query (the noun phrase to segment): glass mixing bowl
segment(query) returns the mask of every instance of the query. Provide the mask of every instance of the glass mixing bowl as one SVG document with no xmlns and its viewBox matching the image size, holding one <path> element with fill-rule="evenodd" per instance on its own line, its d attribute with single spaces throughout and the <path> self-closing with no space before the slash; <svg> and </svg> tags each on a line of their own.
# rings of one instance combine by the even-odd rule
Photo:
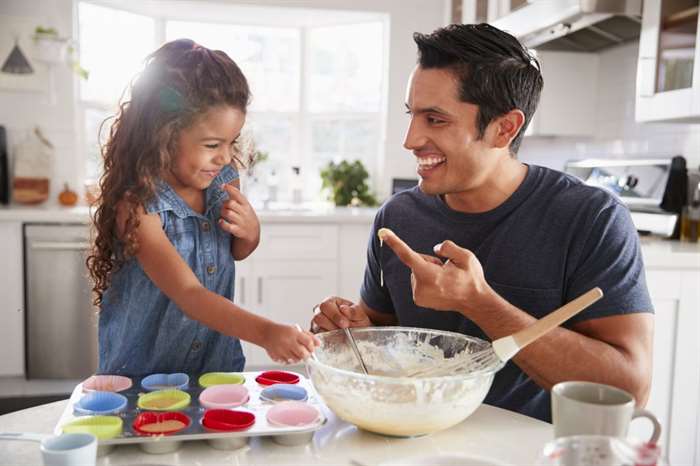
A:
<svg viewBox="0 0 700 466">
<path fill-rule="evenodd" d="M 393 436 L 419 436 L 446 429 L 464 420 L 480 405 L 488 392 L 495 374 L 505 363 L 497 362 L 487 367 L 446 376 L 432 377 L 410 377 L 409 375 L 426 366 L 445 362 L 456 356 L 488 350 L 491 345 L 487 341 L 452 332 L 405 327 L 370 327 L 353 329 L 352 333 L 369 373 L 363 374 L 343 329 L 318 334 L 321 345 L 315 352 L 315 358 L 307 359 L 307 369 L 312 383 L 327 406 L 340 418 L 368 431 Z"/>
</svg>

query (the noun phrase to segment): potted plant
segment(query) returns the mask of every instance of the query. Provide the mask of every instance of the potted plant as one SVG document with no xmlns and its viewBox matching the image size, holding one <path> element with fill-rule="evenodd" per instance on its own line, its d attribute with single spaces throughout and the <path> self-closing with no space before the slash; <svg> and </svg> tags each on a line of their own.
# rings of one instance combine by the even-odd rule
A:
<svg viewBox="0 0 700 466">
<path fill-rule="evenodd" d="M 357 160 L 353 162 L 343 161 L 339 163 L 329 162 L 320 172 L 323 188 L 330 189 L 330 194 L 329 198 L 332 199 L 336 206 L 375 206 L 378 204 L 376 198 L 370 191 L 367 182 L 369 175 L 361 161 Z"/>
<path fill-rule="evenodd" d="M 70 64 L 75 72 L 81 79 L 88 79 L 88 71 L 81 67 L 79 62 L 75 57 L 75 50 L 71 43 L 71 38 L 60 37 L 58 31 L 54 28 L 50 27 L 36 26 L 33 38 L 35 45 L 35 58 L 50 65 L 66 63 L 68 55 L 70 58 Z"/>
</svg>

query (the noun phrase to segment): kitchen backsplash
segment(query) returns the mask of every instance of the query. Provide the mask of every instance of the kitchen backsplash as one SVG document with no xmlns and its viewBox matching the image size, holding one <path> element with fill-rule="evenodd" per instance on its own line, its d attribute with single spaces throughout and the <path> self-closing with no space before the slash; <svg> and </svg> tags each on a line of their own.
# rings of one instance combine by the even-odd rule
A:
<svg viewBox="0 0 700 466">
<path fill-rule="evenodd" d="M 634 118 L 635 106 L 635 91 L 638 44 L 635 42 L 603 51 L 600 56 L 600 75 L 598 81 L 600 85 L 597 101 L 597 121 L 595 137 L 589 138 L 545 138 L 533 137 L 526 139 L 520 151 L 519 158 L 526 162 L 555 168 L 562 170 L 567 160 L 593 157 L 597 158 L 666 157 L 681 155 L 686 157 L 689 167 L 697 168 L 700 163 L 700 124 L 693 125 L 680 123 L 659 124 L 655 123 L 637 123 Z"/>
</svg>

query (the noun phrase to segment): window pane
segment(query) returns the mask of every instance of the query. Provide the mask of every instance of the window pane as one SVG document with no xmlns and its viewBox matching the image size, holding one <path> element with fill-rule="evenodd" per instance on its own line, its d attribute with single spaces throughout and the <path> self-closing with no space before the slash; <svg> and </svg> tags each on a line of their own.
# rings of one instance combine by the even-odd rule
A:
<svg viewBox="0 0 700 466">
<path fill-rule="evenodd" d="M 86 179 L 97 180 L 101 175 L 103 169 L 100 145 L 107 138 L 112 120 L 107 121 L 104 126 L 100 127 L 105 119 L 111 116 L 111 113 L 106 111 L 92 108 L 85 108 L 85 124 L 86 164 Z M 102 129 L 102 141 L 99 140 L 100 128 Z"/>
<path fill-rule="evenodd" d="M 379 22 L 345 25 L 310 29 L 308 35 L 309 41 L 308 100 L 308 107 L 311 112 L 336 112 L 345 111 L 376 112 L 380 111 L 383 71 L 383 23 Z"/>
<path fill-rule="evenodd" d="M 225 52 L 239 65 L 249 82 L 252 94 L 251 111 L 297 111 L 299 106 L 300 66 L 300 30 L 295 28 L 283 28 L 230 25 L 192 22 L 168 21 L 166 28 L 166 40 L 189 38 L 208 48 L 221 50 Z"/>
<path fill-rule="evenodd" d="M 89 80 L 81 80 L 81 96 L 83 100 L 103 102 L 111 104 L 116 103 L 132 78 L 142 69 L 144 60 L 148 54 L 152 52 L 155 46 L 154 19 L 114 9 L 81 2 L 78 6 L 80 42 L 80 62 L 82 67 L 89 71 Z"/>
</svg>

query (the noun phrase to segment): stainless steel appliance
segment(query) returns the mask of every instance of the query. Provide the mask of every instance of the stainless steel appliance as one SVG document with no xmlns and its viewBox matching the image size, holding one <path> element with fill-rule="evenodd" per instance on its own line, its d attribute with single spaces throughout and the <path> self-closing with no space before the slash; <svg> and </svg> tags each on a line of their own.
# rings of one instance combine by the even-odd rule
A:
<svg viewBox="0 0 700 466">
<path fill-rule="evenodd" d="M 642 0 L 557 0 L 555 1 L 528 1 L 510 13 L 492 22 L 494 26 L 507 31 L 514 35 L 528 47 L 543 50 L 582 52 L 593 52 L 634 39 L 639 38 L 641 27 Z"/>
<path fill-rule="evenodd" d="M 632 219 L 638 231 L 668 237 L 672 236 L 676 230 L 679 217 L 678 212 L 670 212 L 662 208 L 665 195 L 675 190 L 671 183 L 675 178 L 671 176 L 672 159 L 591 159 L 571 161 L 566 164 L 565 171 L 583 180 L 587 184 L 604 188 L 618 196 L 630 209 Z"/>
<path fill-rule="evenodd" d="M 98 352 L 97 339 L 97 317 L 95 308 L 91 304 L 91 287 L 87 275 L 85 260 L 88 243 L 88 225 L 28 224 L 25 228 L 25 277 L 27 378 L 82 378 L 94 373 L 97 365 Z"/>
</svg>

